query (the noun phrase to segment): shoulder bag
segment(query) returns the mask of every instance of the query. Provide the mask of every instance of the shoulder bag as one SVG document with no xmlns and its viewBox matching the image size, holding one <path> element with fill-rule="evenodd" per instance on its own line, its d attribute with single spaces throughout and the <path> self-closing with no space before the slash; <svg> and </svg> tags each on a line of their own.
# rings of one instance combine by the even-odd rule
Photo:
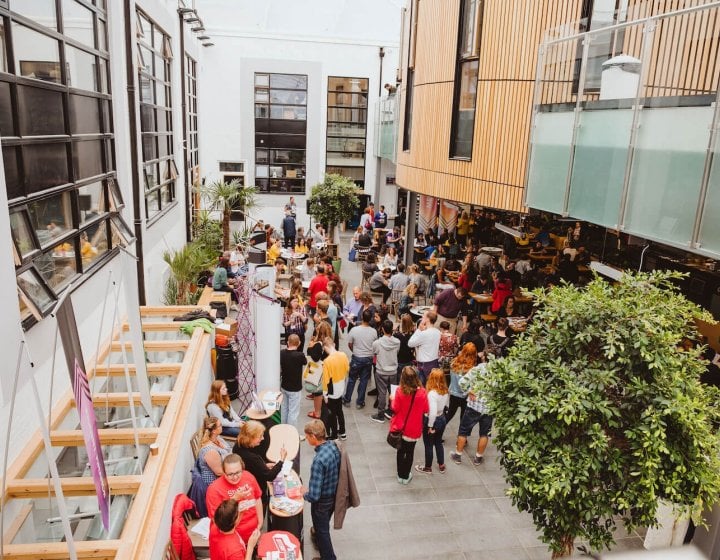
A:
<svg viewBox="0 0 720 560">
<path fill-rule="evenodd" d="M 304 385 L 305 390 L 310 393 L 316 393 L 321 390 L 322 378 L 322 373 L 323 369 L 322 364 L 311 360 L 307 364 L 303 373 Z"/>
<path fill-rule="evenodd" d="M 402 436 L 408 420 L 414 401 L 415 396 L 417 392 L 417 388 L 413 393 L 406 417 L 403 426 L 400 430 L 390 430 L 387 437 L 387 441 L 390 446 L 396 449 L 400 448 L 402 444 Z"/>
</svg>

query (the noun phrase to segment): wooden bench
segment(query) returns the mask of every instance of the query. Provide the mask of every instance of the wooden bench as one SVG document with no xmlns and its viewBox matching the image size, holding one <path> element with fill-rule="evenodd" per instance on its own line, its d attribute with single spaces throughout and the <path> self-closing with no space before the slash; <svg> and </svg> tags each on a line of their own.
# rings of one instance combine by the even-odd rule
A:
<svg viewBox="0 0 720 560">
<path fill-rule="evenodd" d="M 230 292 L 220 292 L 214 291 L 212 287 L 209 286 L 204 288 L 200 298 L 198 301 L 197 305 L 201 307 L 209 307 L 212 302 L 224 302 L 227 308 L 229 314 L 231 303 L 231 296 Z"/>
</svg>

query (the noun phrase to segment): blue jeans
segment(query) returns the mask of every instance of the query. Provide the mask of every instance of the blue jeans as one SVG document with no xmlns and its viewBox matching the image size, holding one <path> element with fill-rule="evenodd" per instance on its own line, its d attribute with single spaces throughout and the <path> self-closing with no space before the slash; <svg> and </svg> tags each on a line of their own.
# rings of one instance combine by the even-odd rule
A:
<svg viewBox="0 0 720 560">
<path fill-rule="evenodd" d="M 329 523 L 334 510 L 335 500 L 335 496 L 329 497 L 322 497 L 316 502 L 311 504 L 311 516 L 321 560 L 336 560 L 336 556 L 334 552 L 331 540 Z"/>
<path fill-rule="evenodd" d="M 417 367 L 419 377 L 423 386 L 425 386 L 428 377 L 433 368 L 438 368 L 439 364 L 437 359 L 431 361 L 422 363 L 418 362 Z"/>
<path fill-rule="evenodd" d="M 366 389 L 370 378 L 373 362 L 373 357 L 364 357 L 360 358 L 353 355 L 351 359 L 349 373 L 346 390 L 343 399 L 346 404 L 351 402 L 356 381 L 359 381 L 357 403 L 359 405 L 365 405 Z"/>
<path fill-rule="evenodd" d="M 283 396 L 283 400 L 281 406 L 281 423 L 293 425 L 297 428 L 297 420 L 299 415 L 301 398 L 302 398 L 302 391 L 287 391 L 281 388 L 281 392 Z"/>
<path fill-rule="evenodd" d="M 444 465 L 444 449 L 442 440 L 446 424 L 444 416 L 440 422 L 436 421 L 435 423 L 438 427 L 434 433 L 430 433 L 427 424 L 428 419 L 426 415 L 424 418 L 423 438 L 425 457 L 425 467 L 427 468 L 432 466 L 433 458 L 433 451 L 434 449 L 437 459 L 438 465 Z"/>
</svg>

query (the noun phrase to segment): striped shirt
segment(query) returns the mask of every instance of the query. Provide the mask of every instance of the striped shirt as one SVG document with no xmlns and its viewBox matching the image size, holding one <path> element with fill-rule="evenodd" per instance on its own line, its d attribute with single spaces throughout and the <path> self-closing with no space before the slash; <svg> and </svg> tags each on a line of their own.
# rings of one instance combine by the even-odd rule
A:
<svg viewBox="0 0 720 560">
<path fill-rule="evenodd" d="M 480 363 L 465 374 L 459 381 L 459 386 L 462 391 L 471 391 L 476 380 L 480 377 L 486 375 L 486 364 Z M 468 393 L 467 406 L 481 414 L 488 414 L 489 412 L 487 403 L 484 396 L 471 393 Z"/>
</svg>

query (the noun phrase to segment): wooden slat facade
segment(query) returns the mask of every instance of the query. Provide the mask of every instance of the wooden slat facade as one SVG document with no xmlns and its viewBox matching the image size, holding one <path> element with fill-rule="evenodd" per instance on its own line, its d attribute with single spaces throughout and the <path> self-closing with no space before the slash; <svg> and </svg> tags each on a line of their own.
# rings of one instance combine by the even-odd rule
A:
<svg viewBox="0 0 720 560">
<path fill-rule="evenodd" d="M 541 42 L 557 37 L 557 29 L 563 27 L 563 36 L 580 33 L 578 23 L 582 14 L 582 0 L 484 0 L 480 48 L 474 138 L 471 161 L 449 159 L 451 132 L 460 0 L 419 0 L 414 11 L 418 15 L 414 72 L 412 129 L 410 150 L 402 151 L 406 96 L 405 83 L 401 84 L 396 182 L 399 186 L 412 191 L 455 201 L 513 211 L 521 211 L 527 169 L 534 86 Z M 720 10 L 714 9 L 660 20 L 654 34 L 643 96 L 654 97 L 712 94 L 717 91 L 720 74 Z M 578 38 L 547 46 L 539 95 L 540 104 L 577 102 L 578 60 L 582 53 L 582 40 Z M 709 0 L 631 0 L 627 14 L 629 21 L 705 4 Z M 617 52 L 639 57 L 642 51 L 644 25 L 628 26 L 616 43 Z M 593 101 L 599 98 L 598 89 L 587 89 L 582 101 Z M 402 79 L 407 77 L 407 44 L 403 44 Z M 408 8 L 404 29 L 410 28 L 410 12 Z M 410 41 L 406 32 L 403 43 Z"/>
</svg>

